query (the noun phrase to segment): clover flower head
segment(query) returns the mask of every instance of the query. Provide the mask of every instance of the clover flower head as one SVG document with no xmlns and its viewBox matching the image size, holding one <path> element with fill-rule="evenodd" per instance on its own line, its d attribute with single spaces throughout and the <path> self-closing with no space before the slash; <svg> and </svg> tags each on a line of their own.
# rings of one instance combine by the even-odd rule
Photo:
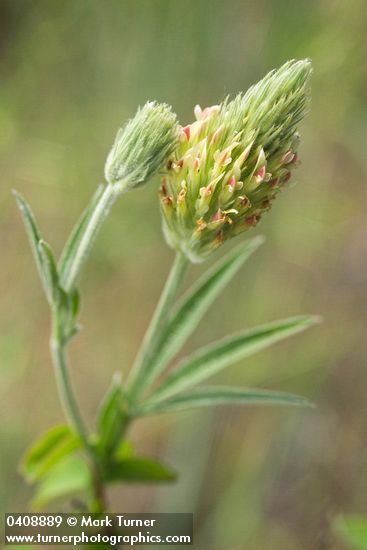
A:
<svg viewBox="0 0 367 550">
<path fill-rule="evenodd" d="M 227 240 L 257 225 L 264 213 L 269 210 L 276 195 L 285 187 L 291 176 L 291 171 L 298 163 L 297 151 L 299 142 L 298 125 L 306 113 L 309 101 L 308 81 L 312 70 L 309 60 L 293 61 L 288 62 L 278 70 L 271 72 L 244 94 L 239 94 L 232 100 L 227 99 L 221 104 L 202 109 L 197 105 L 194 111 L 196 119 L 193 123 L 181 128 L 178 146 L 167 165 L 160 189 L 160 200 L 165 235 L 169 244 L 183 253 L 193 262 L 201 261 Z"/>
<path fill-rule="evenodd" d="M 168 105 L 155 102 L 147 102 L 126 125 L 118 131 L 112 148 L 107 158 L 105 166 L 105 175 L 107 182 L 114 185 L 122 192 L 142 185 L 163 167 L 169 157 L 173 152 L 177 144 L 178 132 L 177 118 Z"/>
</svg>

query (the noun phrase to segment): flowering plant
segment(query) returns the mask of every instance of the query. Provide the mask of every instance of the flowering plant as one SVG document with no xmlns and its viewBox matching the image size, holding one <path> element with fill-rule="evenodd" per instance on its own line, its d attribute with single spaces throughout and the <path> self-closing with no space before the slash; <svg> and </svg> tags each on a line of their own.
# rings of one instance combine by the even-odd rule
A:
<svg viewBox="0 0 367 550">
<path fill-rule="evenodd" d="M 269 209 L 276 195 L 290 179 L 292 169 L 297 163 L 297 151 L 299 139 L 297 125 L 304 115 L 308 104 L 308 83 L 311 67 L 308 61 L 291 61 L 278 70 L 270 73 L 260 82 L 231 101 L 227 99 L 220 105 L 216 105 L 202 109 L 197 105 L 195 109 L 196 121 L 181 129 L 180 143 L 168 165 L 167 174 L 163 179 L 160 192 L 165 234 L 169 243 L 185 254 L 194 262 L 200 261 L 213 250 L 232 237 L 246 231 L 258 223 L 263 213 Z"/>
<path fill-rule="evenodd" d="M 176 297 L 190 262 L 201 262 L 223 243 L 256 225 L 275 197 L 287 184 L 293 167 L 297 166 L 298 126 L 308 107 L 308 82 L 311 71 L 310 61 L 290 61 L 235 98 L 205 109 L 195 108 L 196 121 L 185 127 L 179 126 L 170 106 L 148 102 L 118 133 L 105 166 L 106 184 L 98 188 L 67 241 L 60 259 L 57 263 L 51 248 L 42 238 L 34 217 L 26 201 L 16 192 L 16 199 L 21 212 L 52 315 L 51 351 L 60 395 L 69 423 L 51 429 L 30 448 L 22 463 L 23 472 L 37 487 L 34 505 L 40 507 L 57 498 L 65 498 L 75 493 L 82 494 L 89 510 L 99 512 L 106 510 L 106 487 L 112 482 L 161 482 L 175 479 L 175 471 L 152 459 L 138 456 L 126 439 L 127 430 L 136 419 L 148 415 L 220 404 L 310 405 L 306 399 L 291 394 L 260 389 L 223 386 L 193 387 L 231 364 L 305 329 L 319 320 L 314 316 L 299 316 L 270 323 L 234 334 L 200 349 L 184 358 L 167 373 L 167 368 L 222 289 L 264 240 L 258 236 L 240 243 L 218 261 L 176 302 Z M 79 277 L 97 233 L 118 195 L 144 185 L 157 172 L 162 172 L 162 182 L 159 193 L 164 233 L 169 244 L 176 252 L 176 258 L 126 384 L 116 375 L 102 402 L 95 431 L 88 433 L 70 378 L 67 347 L 80 328 L 77 322 L 80 300 L 78 286 Z"/>
</svg>

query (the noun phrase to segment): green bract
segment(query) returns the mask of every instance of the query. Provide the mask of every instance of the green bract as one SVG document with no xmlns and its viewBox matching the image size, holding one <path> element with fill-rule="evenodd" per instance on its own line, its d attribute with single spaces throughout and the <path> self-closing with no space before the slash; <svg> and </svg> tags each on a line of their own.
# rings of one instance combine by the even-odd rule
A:
<svg viewBox="0 0 367 550">
<path fill-rule="evenodd" d="M 167 159 L 173 152 L 177 144 L 178 128 L 176 116 L 168 105 L 155 102 L 147 102 L 126 125 L 119 130 L 112 148 L 107 158 L 105 169 L 105 176 L 108 183 L 119 186 L 121 191 L 127 190 L 141 185 L 162 168 Z"/>
<path fill-rule="evenodd" d="M 309 60 L 289 61 L 278 70 L 270 72 L 265 78 L 248 90 L 246 94 L 240 94 L 232 101 L 226 100 L 220 105 L 215 105 L 202 110 L 198 105 L 195 109 L 196 121 L 181 130 L 179 145 L 168 165 L 160 190 L 160 198 L 165 236 L 172 247 L 182 252 L 193 262 L 199 262 L 226 240 L 247 230 L 258 223 L 263 213 L 269 209 L 274 198 L 290 179 L 291 171 L 297 164 L 297 149 L 299 140 L 297 126 L 304 116 L 308 105 L 308 81 L 312 70 Z"/>
</svg>

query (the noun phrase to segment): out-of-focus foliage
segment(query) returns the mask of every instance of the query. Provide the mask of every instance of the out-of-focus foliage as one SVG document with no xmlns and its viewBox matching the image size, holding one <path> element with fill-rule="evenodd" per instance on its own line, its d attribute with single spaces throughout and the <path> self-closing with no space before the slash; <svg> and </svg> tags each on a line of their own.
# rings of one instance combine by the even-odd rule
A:
<svg viewBox="0 0 367 550">
<path fill-rule="evenodd" d="M 335 523 L 335 531 L 348 546 L 352 550 L 365 550 L 367 547 L 367 522 L 365 518 L 361 517 L 348 517 L 346 518 L 338 518 Z"/>
<path fill-rule="evenodd" d="M 0 7 L 0 140 L 1 176 L 0 196 L 1 294 L 0 346 L 2 423 L 0 428 L 2 509 L 24 511 L 29 494 L 15 467 L 27 444 L 62 418 L 48 354 L 48 313 L 10 189 L 15 186 L 34 206 L 42 231 L 58 252 L 68 232 L 102 177 L 105 158 L 116 129 L 148 99 L 172 103 L 182 123 L 190 122 L 194 104 L 209 105 L 245 88 L 288 59 L 311 57 L 315 70 L 312 82 L 312 109 L 302 128 L 301 165 L 296 174 L 299 184 L 275 204 L 272 212 L 259 227 L 268 240 L 209 312 L 208 322 L 202 322 L 186 347 L 186 353 L 229 332 L 271 320 L 307 312 L 322 314 L 324 325 L 243 362 L 216 377 L 216 382 L 281 389 L 307 396 L 319 406 L 314 410 L 227 409 L 142 420 L 132 435 L 139 452 L 176 465 L 181 480 L 158 490 L 152 487 L 111 489 L 110 499 L 115 511 L 194 511 L 196 518 L 196 548 L 296 550 L 345 549 L 333 534 L 332 519 L 337 516 L 364 513 L 367 480 L 366 347 L 365 331 L 367 252 L 365 204 L 367 196 L 367 119 L 366 12 L 364 0 L 259 0 L 194 0 L 175 2 L 171 0 L 48 1 L 2 0 Z M 118 201 L 94 248 L 82 285 L 85 297 L 81 312 L 86 328 L 72 349 L 75 383 L 87 417 L 93 421 L 93 411 L 116 369 L 127 372 L 155 303 L 172 258 L 161 236 L 156 181 Z"/>
</svg>

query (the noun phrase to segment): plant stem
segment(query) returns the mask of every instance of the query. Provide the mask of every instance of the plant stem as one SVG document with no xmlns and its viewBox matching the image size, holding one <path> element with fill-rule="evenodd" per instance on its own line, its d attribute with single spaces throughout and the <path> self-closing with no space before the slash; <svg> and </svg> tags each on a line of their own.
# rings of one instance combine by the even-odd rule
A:
<svg viewBox="0 0 367 550">
<path fill-rule="evenodd" d="M 100 464 L 90 443 L 87 429 L 80 412 L 71 380 L 69 374 L 69 369 L 65 346 L 59 334 L 59 323 L 57 314 L 54 314 L 53 323 L 53 333 L 50 344 L 58 390 L 61 402 L 67 419 L 79 437 L 86 453 L 88 460 L 92 476 L 93 508 L 102 512 L 105 508 L 105 502 L 103 482 L 100 469 Z"/>
<path fill-rule="evenodd" d="M 90 449 L 86 427 L 80 413 L 69 376 L 68 370 L 67 360 L 64 347 L 52 338 L 51 343 L 51 351 L 55 368 L 55 373 L 60 397 L 64 410 L 66 416 L 69 422 L 79 436 L 85 448 Z"/>
<path fill-rule="evenodd" d="M 186 257 L 178 251 L 154 313 L 131 371 L 127 394 L 128 393 L 130 401 L 136 400 L 141 392 L 146 387 L 146 383 L 149 378 L 149 367 L 158 349 L 161 342 L 162 334 L 166 326 L 167 318 L 185 274 L 189 263 Z"/>
<path fill-rule="evenodd" d="M 79 275 L 81 268 L 99 230 L 103 222 L 107 216 L 113 204 L 117 197 L 121 192 L 119 188 L 115 185 L 108 184 L 102 194 L 89 221 L 69 269 L 63 286 L 66 291 L 70 291 L 75 284 Z"/>
</svg>

